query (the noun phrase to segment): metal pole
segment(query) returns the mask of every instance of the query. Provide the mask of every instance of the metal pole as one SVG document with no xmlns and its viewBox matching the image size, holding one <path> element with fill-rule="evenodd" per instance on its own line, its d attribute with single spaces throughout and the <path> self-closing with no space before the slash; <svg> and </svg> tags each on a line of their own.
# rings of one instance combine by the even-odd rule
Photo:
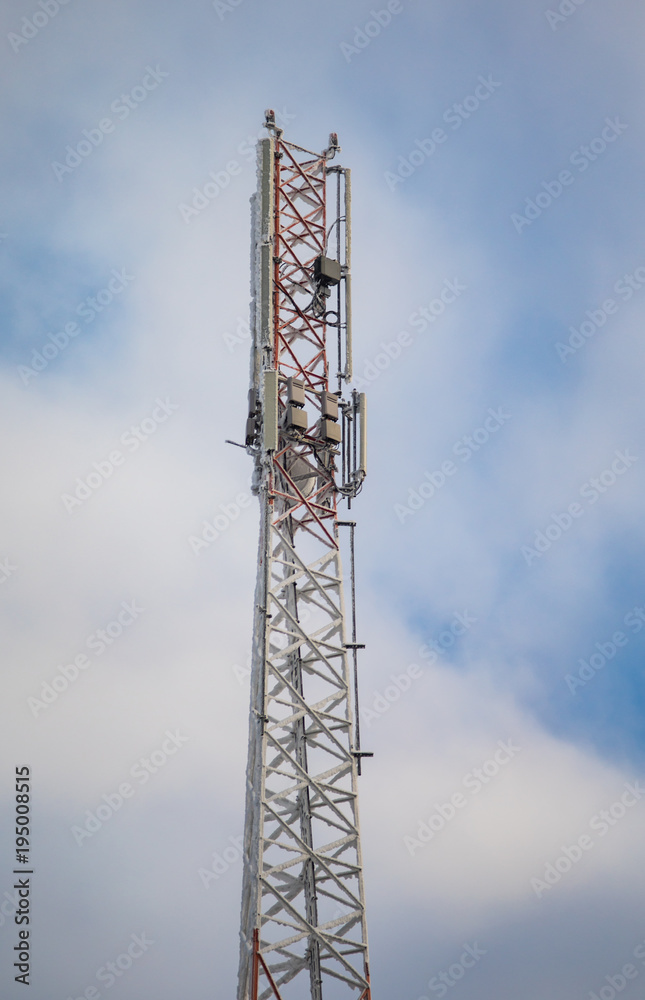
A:
<svg viewBox="0 0 645 1000">
<path fill-rule="evenodd" d="M 345 370 L 344 377 L 347 382 L 351 382 L 353 376 L 352 337 L 351 275 L 351 171 L 348 167 L 343 170 L 345 182 L 345 265 L 346 269 L 345 282 L 345 317 L 346 331 Z"/>
</svg>

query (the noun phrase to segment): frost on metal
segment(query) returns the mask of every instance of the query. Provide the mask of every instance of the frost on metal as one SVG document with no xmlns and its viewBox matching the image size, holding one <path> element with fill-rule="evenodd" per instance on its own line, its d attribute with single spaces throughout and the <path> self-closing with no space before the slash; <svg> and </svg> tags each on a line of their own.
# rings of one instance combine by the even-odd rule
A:
<svg viewBox="0 0 645 1000">
<path fill-rule="evenodd" d="M 254 616 L 238 1000 L 370 999 L 370 987 L 357 795 L 361 753 L 357 725 L 355 616 L 346 624 L 339 539 L 342 528 L 337 507 L 343 497 L 350 503 L 362 487 L 365 471 L 365 400 L 356 390 L 343 399 L 343 385 L 351 376 L 349 305 L 349 171 L 329 164 L 339 147 L 333 133 L 328 148 L 318 155 L 286 141 L 270 112 L 266 113 L 269 136 L 258 143 L 258 186 L 252 201 L 251 364 L 246 446 L 255 463 L 253 490 L 259 497 L 261 515 Z M 328 213 L 327 187 L 335 188 L 335 204 Z"/>
</svg>

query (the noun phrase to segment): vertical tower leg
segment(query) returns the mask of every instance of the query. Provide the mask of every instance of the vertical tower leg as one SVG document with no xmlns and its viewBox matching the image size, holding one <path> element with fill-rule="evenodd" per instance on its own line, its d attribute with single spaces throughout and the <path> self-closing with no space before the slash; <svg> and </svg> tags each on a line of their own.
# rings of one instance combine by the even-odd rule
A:
<svg viewBox="0 0 645 1000">
<path fill-rule="evenodd" d="M 327 309 L 331 284 L 348 279 L 349 250 L 343 263 L 329 258 L 326 206 L 327 161 L 337 149 L 336 137 L 322 154 L 311 153 L 284 140 L 274 121 L 267 121 L 274 136 L 259 143 L 258 188 L 253 207 L 253 280 L 251 382 L 246 443 L 255 460 L 254 491 L 260 495 L 261 514 L 252 663 L 238 1000 L 370 1000 L 368 950 L 358 812 L 356 749 L 338 527 L 337 498 L 357 494 L 365 473 L 357 469 L 352 442 L 343 440 L 339 416 L 357 408 L 330 392 L 326 342 L 328 321 L 349 342 L 350 317 Z M 345 456 L 339 486 L 337 463 L 341 443 Z M 348 353 L 343 379 L 352 368 Z M 343 242 L 336 233 L 337 255 Z"/>
</svg>

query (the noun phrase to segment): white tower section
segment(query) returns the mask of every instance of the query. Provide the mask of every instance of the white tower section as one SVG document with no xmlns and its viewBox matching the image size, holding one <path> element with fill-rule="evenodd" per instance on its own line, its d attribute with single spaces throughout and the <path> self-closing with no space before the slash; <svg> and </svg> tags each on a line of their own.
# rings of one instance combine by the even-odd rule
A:
<svg viewBox="0 0 645 1000">
<path fill-rule="evenodd" d="M 327 150 L 317 155 L 284 140 L 271 111 L 266 114 L 270 137 L 258 142 L 258 190 L 252 201 L 252 354 L 246 445 L 255 462 L 254 491 L 259 495 L 261 514 L 253 642 L 238 1000 L 371 1000 L 357 794 L 361 756 L 357 721 L 355 616 L 346 625 L 339 533 L 350 526 L 353 558 L 353 522 L 338 521 L 337 500 L 356 496 L 365 476 L 365 400 L 355 390 L 345 402 L 340 387 L 351 378 L 349 171 L 329 164 L 339 147 L 333 133 Z M 327 338 L 337 367 L 338 392 L 331 391 Z M 326 195 L 328 179 L 336 195 L 330 222 Z"/>
</svg>

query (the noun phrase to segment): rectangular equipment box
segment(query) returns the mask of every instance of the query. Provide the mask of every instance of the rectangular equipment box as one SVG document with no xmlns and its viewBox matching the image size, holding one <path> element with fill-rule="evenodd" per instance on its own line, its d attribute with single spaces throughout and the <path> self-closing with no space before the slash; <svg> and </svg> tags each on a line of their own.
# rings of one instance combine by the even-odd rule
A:
<svg viewBox="0 0 645 1000">
<path fill-rule="evenodd" d="M 287 402 L 296 406 L 305 406 L 305 396 L 304 383 L 300 380 L 290 376 L 287 380 Z"/>
<path fill-rule="evenodd" d="M 339 262 L 323 255 L 315 259 L 314 270 L 314 274 L 316 279 L 327 285 L 335 285 L 339 283 L 341 279 L 341 266 Z"/>
<path fill-rule="evenodd" d="M 334 394 L 327 392 L 322 392 L 321 397 L 321 412 L 322 416 L 334 421 L 338 420 L 338 414 L 339 410 L 338 403 L 338 397 Z"/>
<path fill-rule="evenodd" d="M 300 430 L 306 431 L 308 424 L 307 414 L 305 410 L 290 404 L 287 406 L 286 417 L 286 425 Z"/>
<path fill-rule="evenodd" d="M 338 444 L 341 440 L 341 428 L 339 424 L 329 419 L 322 419 L 321 424 L 321 435 L 326 441 Z"/>
</svg>

